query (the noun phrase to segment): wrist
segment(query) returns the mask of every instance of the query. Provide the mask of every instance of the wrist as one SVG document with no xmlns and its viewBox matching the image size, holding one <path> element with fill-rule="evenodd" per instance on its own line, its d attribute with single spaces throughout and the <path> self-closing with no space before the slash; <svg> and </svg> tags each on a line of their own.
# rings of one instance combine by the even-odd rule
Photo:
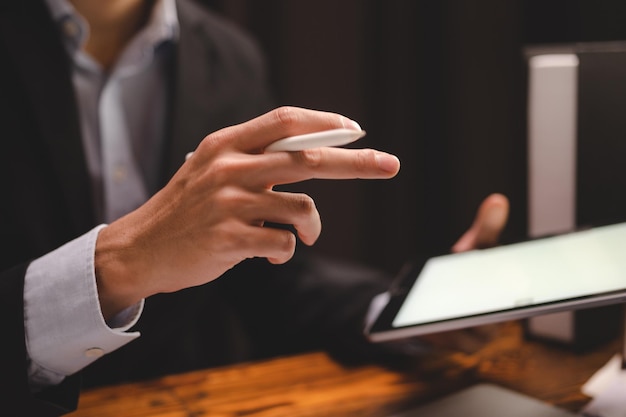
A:
<svg viewBox="0 0 626 417">
<path fill-rule="evenodd" d="M 99 234 L 96 243 L 94 262 L 95 275 L 99 301 L 102 313 L 106 321 L 125 309 L 135 304 L 150 295 L 141 284 L 141 277 L 142 269 L 138 264 L 138 259 L 132 255 L 133 249 L 132 239 L 129 234 L 121 232 L 119 228 L 113 224 L 102 229 Z"/>
</svg>

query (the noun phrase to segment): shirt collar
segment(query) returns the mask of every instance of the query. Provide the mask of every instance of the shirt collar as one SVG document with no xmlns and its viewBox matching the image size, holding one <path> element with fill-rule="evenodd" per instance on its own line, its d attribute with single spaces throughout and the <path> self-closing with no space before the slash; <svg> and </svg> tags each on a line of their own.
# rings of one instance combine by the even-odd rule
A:
<svg viewBox="0 0 626 417">
<path fill-rule="evenodd" d="M 177 40 L 179 33 L 179 24 L 175 2 L 175 0 L 158 0 L 153 7 L 152 14 L 148 26 L 154 34 L 153 39 L 155 43 L 162 41 Z"/>
<path fill-rule="evenodd" d="M 175 0 L 156 0 L 154 5 L 148 22 L 141 32 L 143 38 L 154 48 L 164 42 L 177 40 L 179 35 L 179 24 L 175 2 Z M 89 26 L 86 20 L 80 16 L 71 3 L 67 0 L 45 0 L 51 12 L 53 18 L 60 27 L 66 47 L 72 55 L 81 47 L 88 37 L 89 31 Z"/>
</svg>

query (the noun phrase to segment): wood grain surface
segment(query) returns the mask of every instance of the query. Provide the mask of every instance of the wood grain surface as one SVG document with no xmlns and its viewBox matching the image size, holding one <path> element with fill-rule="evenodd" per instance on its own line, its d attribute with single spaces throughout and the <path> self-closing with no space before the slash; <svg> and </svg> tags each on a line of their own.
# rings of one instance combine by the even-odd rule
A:
<svg viewBox="0 0 626 417">
<path fill-rule="evenodd" d="M 561 347 L 525 340 L 520 322 L 509 322 L 499 325 L 439 334 L 429 338 L 438 348 L 431 354 L 423 356 L 409 369 L 395 371 L 375 365 L 348 367 L 339 365 L 322 352 L 318 352 L 167 376 L 151 381 L 93 389 L 82 393 L 78 409 L 70 417 L 198 417 L 202 416 L 229 417 L 242 416 L 265 417 L 360 416 L 383 417 L 479 382 L 492 382 L 573 411 L 580 410 L 589 399 L 580 392 L 581 385 L 599 368 L 621 349 L 621 338 L 588 352 L 576 353 Z"/>
</svg>

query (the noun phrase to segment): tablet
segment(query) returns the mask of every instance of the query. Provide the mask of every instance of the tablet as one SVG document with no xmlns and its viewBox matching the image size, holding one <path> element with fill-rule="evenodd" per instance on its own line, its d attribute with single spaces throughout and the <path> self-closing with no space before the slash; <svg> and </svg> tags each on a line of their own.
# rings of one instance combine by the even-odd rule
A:
<svg viewBox="0 0 626 417">
<path fill-rule="evenodd" d="M 386 295 L 386 304 L 366 327 L 366 333 L 372 341 L 384 341 L 528 317 L 541 314 L 626 302 L 626 222 L 575 232 L 486 249 L 434 257 L 402 271 Z"/>
</svg>

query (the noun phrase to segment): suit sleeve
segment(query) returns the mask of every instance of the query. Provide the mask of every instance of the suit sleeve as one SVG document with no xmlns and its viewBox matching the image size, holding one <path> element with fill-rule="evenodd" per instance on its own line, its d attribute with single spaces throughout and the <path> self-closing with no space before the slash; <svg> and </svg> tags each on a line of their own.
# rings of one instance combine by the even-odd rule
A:
<svg viewBox="0 0 626 417">
<path fill-rule="evenodd" d="M 10 269 L 0 272 L 0 325 L 4 334 L 0 368 L 0 389 L 3 399 L 3 409 L 22 415 L 49 417 L 58 416 L 76 409 L 79 391 L 79 382 L 78 377 L 67 378 L 62 384 L 37 394 L 31 394 L 27 376 L 27 360 L 24 324 L 24 304 L 23 300 L 24 278 L 28 264 L 23 264 Z"/>
<path fill-rule="evenodd" d="M 264 259 L 254 259 L 239 265 L 237 272 L 228 273 L 220 281 L 220 285 L 227 287 L 244 319 L 244 323 L 259 357 L 265 357 L 276 353 L 289 354 L 303 351 L 324 349 L 342 363 L 351 364 L 374 362 L 391 366 L 400 366 L 415 359 L 414 346 L 403 343 L 370 343 L 364 334 L 365 318 L 372 300 L 377 295 L 388 290 L 392 277 L 384 272 L 364 266 L 310 254 L 305 248 L 299 248 L 295 257 L 284 265 L 272 265 Z"/>
</svg>

